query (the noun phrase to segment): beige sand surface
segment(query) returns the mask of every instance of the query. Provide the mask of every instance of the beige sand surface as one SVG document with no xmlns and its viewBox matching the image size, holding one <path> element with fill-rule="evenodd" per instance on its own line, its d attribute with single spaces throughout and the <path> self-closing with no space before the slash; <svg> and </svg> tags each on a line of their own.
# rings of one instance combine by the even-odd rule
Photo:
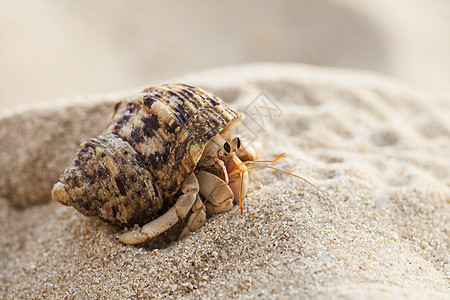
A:
<svg viewBox="0 0 450 300">
<path fill-rule="evenodd" d="M 448 298 L 450 294 L 449 234 L 450 230 L 450 96 L 415 89 L 390 78 L 365 73 L 288 64 L 260 64 L 226 68 L 187 75 L 176 80 L 200 86 L 220 96 L 242 110 L 262 105 L 261 98 L 256 98 L 262 90 L 271 101 L 264 102 L 281 111 L 263 119 L 264 126 L 246 123 L 264 145 L 263 158 L 269 159 L 284 151 L 288 155 L 277 164 L 279 168 L 303 175 L 328 194 L 330 202 L 312 188 L 295 178 L 271 171 L 254 171 L 249 192 L 244 204 L 244 216 L 239 215 L 239 209 L 213 217 L 200 229 L 185 239 L 160 250 L 121 245 L 116 239 L 119 229 L 93 218 L 84 217 L 75 210 L 52 202 L 16 209 L 10 204 L 23 205 L 49 200 L 50 185 L 69 159 L 80 140 L 101 130 L 114 96 L 101 96 L 75 103 L 71 100 L 4 114 L 0 119 L 0 135 L 2 146 L 0 154 L 0 190 L 4 197 L 0 201 L 0 298 L 59 298 L 63 296 L 81 298 L 204 297 L 271 298 L 283 296 L 357 298 Z M 260 108 L 260 112 L 267 115 L 268 111 Z"/>
</svg>

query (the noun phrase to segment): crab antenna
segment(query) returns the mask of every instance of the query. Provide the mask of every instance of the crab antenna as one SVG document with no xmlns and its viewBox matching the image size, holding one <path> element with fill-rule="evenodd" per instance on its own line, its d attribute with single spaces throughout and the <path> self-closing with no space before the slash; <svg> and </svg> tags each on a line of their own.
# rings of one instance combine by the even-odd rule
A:
<svg viewBox="0 0 450 300">
<path fill-rule="evenodd" d="M 243 174 L 249 170 L 245 165 L 249 163 L 274 163 L 278 161 L 279 159 L 285 155 L 285 153 L 281 153 L 281 154 L 277 156 L 274 160 L 270 161 L 251 161 L 239 162 L 236 155 L 233 155 L 232 158 L 235 162 L 238 168 L 229 173 L 229 175 L 236 174 L 234 173 L 239 173 L 240 181 L 240 186 L 238 200 L 239 198 L 240 212 L 242 216 L 243 214 L 242 198 L 243 182 Z M 225 179 L 228 179 L 228 174 L 224 174 L 227 175 Z M 224 168 L 224 165 L 221 166 Z M 228 180 L 225 181 L 228 183 Z"/>
<path fill-rule="evenodd" d="M 241 200 L 242 196 L 241 198 L 243 187 L 243 177 L 242 173 L 239 173 L 240 179 L 240 183 L 239 198 L 240 212 L 242 216 L 243 214 L 242 199 Z"/>
<path fill-rule="evenodd" d="M 325 193 L 316 186 L 306 179 L 300 176 L 293 173 L 288 172 L 274 167 L 268 166 L 258 166 L 260 167 L 248 168 L 247 171 L 253 170 L 267 168 L 289 175 L 293 176 L 300 179 L 304 181 L 313 187 L 318 191 L 319 191 L 329 202 L 330 200 Z"/>
<path fill-rule="evenodd" d="M 239 173 L 240 181 L 239 197 L 238 195 L 239 202 L 241 215 L 243 215 L 242 199 L 243 181 L 243 175 L 246 171 L 247 173 L 247 167 L 245 167 L 244 163 L 243 165 L 237 157 L 236 155 L 232 155 L 231 157 L 236 164 L 238 168 L 229 173 L 229 175 L 236 174 L 234 173 Z"/>
<path fill-rule="evenodd" d="M 238 163 L 238 167 L 251 163 L 275 163 L 281 158 L 286 155 L 284 154 L 286 153 L 281 153 L 281 154 L 277 156 L 274 160 L 270 161 L 247 161 L 241 162 L 239 165 Z"/>
<path fill-rule="evenodd" d="M 249 163 L 274 163 L 278 161 L 279 159 L 285 155 L 285 153 L 283 153 L 279 155 L 272 161 L 247 161 L 243 162 L 238 165 L 238 169 L 233 170 L 229 175 L 231 175 L 235 173 L 239 173 L 242 174 L 251 170 L 261 169 L 268 168 L 266 169 L 271 169 L 285 174 L 293 176 L 302 180 L 307 183 L 313 187 L 318 191 L 329 201 L 331 201 L 330 200 L 325 193 L 316 186 L 310 182 L 306 179 L 298 175 L 270 166 L 261 166 L 250 168 L 242 168 L 240 167 Z M 239 200 L 241 207 L 241 213 L 242 215 L 242 211 L 241 198 L 239 194 Z M 242 189 L 242 185 L 241 183 L 241 187 Z"/>
<path fill-rule="evenodd" d="M 286 153 L 281 153 L 281 154 L 277 156 L 274 160 L 270 161 L 250 161 L 238 162 L 240 161 L 235 159 L 237 159 L 237 156 L 233 155 L 233 159 L 235 162 L 238 168 L 229 173 L 229 175 L 231 175 L 237 173 L 244 173 L 248 170 L 245 166 L 246 164 L 253 163 L 275 163 L 281 158 L 286 155 L 284 154 Z"/>
</svg>

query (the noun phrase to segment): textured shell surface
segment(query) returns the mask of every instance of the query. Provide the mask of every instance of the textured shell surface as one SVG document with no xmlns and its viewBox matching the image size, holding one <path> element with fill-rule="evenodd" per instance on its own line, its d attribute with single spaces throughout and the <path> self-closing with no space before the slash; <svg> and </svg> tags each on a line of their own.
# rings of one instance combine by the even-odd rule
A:
<svg viewBox="0 0 450 300">
<path fill-rule="evenodd" d="M 114 224 L 130 226 L 137 224 L 142 225 L 158 217 L 173 205 L 183 182 L 195 169 L 206 145 L 211 138 L 238 121 L 240 114 L 233 108 L 217 97 L 199 88 L 183 84 L 170 84 L 146 89 L 118 102 L 114 107 L 114 112 L 103 134 L 89 140 L 81 145 L 70 167 L 62 173 L 52 192 L 52 197 L 63 204 L 72 206 L 85 215 L 98 216 Z"/>
</svg>

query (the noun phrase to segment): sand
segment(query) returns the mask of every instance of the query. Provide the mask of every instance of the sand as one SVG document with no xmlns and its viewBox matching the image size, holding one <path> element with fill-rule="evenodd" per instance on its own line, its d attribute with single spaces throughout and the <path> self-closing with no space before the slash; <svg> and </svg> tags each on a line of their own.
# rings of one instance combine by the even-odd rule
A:
<svg viewBox="0 0 450 300">
<path fill-rule="evenodd" d="M 56 103 L 5 111 L 0 119 L 0 133 L 2 148 L 0 155 L 0 244 L 0 298 L 163 298 L 167 297 L 210 298 L 282 298 L 287 297 L 348 298 L 448 298 L 450 294 L 449 234 L 450 230 L 450 96 L 414 88 L 394 79 L 375 74 L 291 64 L 254 64 L 189 74 L 170 81 L 181 81 L 202 87 L 215 93 L 241 110 L 253 113 L 257 106 L 265 117 L 249 118 L 240 130 L 247 129 L 247 141 L 255 137 L 263 144 L 262 158 L 271 159 L 283 151 L 288 154 L 276 164 L 279 168 L 304 176 L 327 194 L 329 199 L 298 179 L 268 170 L 253 171 L 242 217 L 237 206 L 232 211 L 210 218 L 203 227 L 183 240 L 172 243 L 167 248 L 159 249 L 122 245 L 116 240 L 120 229 L 94 218 L 85 217 L 74 210 L 49 200 L 50 185 L 68 162 L 80 140 L 101 131 L 112 102 L 123 93 L 94 96 L 88 99 L 69 99 Z M 271 113 L 260 106 L 267 103 Z"/>
</svg>

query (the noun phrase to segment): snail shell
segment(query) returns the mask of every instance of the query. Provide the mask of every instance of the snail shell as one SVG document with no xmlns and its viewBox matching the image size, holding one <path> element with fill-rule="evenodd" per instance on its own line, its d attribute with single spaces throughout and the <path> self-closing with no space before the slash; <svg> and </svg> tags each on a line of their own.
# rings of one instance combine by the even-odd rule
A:
<svg viewBox="0 0 450 300">
<path fill-rule="evenodd" d="M 206 145 L 215 135 L 234 126 L 238 122 L 240 114 L 219 98 L 201 89 L 183 84 L 174 84 L 149 88 L 117 103 L 114 108 L 114 112 L 103 134 L 89 140 L 81 145 L 70 167 L 63 172 L 52 190 L 52 198 L 63 204 L 72 206 L 82 213 L 89 216 L 98 216 L 114 224 L 129 226 L 136 224 L 142 225 L 158 217 L 172 206 L 183 181 L 194 171 Z"/>
</svg>

